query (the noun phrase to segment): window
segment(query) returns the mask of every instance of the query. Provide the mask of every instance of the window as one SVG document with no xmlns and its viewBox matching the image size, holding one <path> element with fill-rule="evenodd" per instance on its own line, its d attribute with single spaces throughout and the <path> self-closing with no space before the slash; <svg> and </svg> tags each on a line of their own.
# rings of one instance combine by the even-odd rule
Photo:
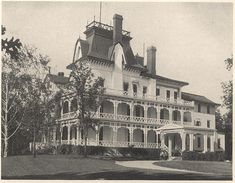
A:
<svg viewBox="0 0 235 183">
<path fill-rule="evenodd" d="M 160 96 L 160 89 L 158 88 L 156 88 L 156 96 Z"/>
<path fill-rule="evenodd" d="M 196 121 L 195 124 L 195 126 L 201 126 L 201 122 L 200 121 Z"/>
<path fill-rule="evenodd" d="M 207 140 L 207 148 L 210 149 L 210 143 L 211 145 L 210 137 L 208 137 Z"/>
<path fill-rule="evenodd" d="M 207 120 L 207 128 L 210 128 L 210 120 Z"/>
<path fill-rule="evenodd" d="M 145 85 L 143 88 L 143 95 L 144 97 L 147 93 L 147 87 Z"/>
<path fill-rule="evenodd" d="M 198 112 L 201 112 L 201 104 L 198 104 Z"/>
<path fill-rule="evenodd" d="M 199 149 L 201 146 L 201 141 L 200 137 L 197 137 L 197 143 Z"/>
<path fill-rule="evenodd" d="M 123 84 L 123 90 L 127 92 L 129 87 L 129 83 L 125 82 Z"/>
<path fill-rule="evenodd" d="M 210 105 L 207 105 L 207 113 L 210 114 Z"/>
<path fill-rule="evenodd" d="M 137 85 L 135 84 L 133 84 L 133 92 L 135 96 L 137 93 Z"/>
<path fill-rule="evenodd" d="M 218 148 L 221 148 L 221 144 L 220 139 L 217 140 Z"/>
<path fill-rule="evenodd" d="M 178 92 L 174 92 L 174 99 L 177 99 L 178 95 Z"/>
<path fill-rule="evenodd" d="M 170 97 L 170 90 L 167 90 L 167 94 L 166 92 L 167 96 L 168 100 Z"/>
</svg>

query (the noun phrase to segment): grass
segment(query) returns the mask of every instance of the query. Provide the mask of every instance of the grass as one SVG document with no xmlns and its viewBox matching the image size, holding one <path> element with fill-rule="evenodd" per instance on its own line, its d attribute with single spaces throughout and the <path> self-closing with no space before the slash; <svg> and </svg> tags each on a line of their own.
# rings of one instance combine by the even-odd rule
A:
<svg viewBox="0 0 235 183">
<path fill-rule="evenodd" d="M 93 171 L 98 172 L 108 170 L 106 169 L 120 170 L 123 168 L 115 164 L 114 161 L 99 160 L 92 158 L 85 158 L 76 156 L 56 155 L 58 156 L 50 155 L 40 155 L 35 158 L 31 156 L 14 156 L 2 159 L 2 176 L 14 176 L 35 175 L 52 174 L 56 173 L 67 172 L 77 172 L 80 174 L 89 173 Z"/>
<path fill-rule="evenodd" d="M 40 155 L 34 158 L 30 155 L 24 156 L 13 156 L 5 158 L 2 158 L 2 179 L 42 179 L 65 180 L 92 180 L 96 179 L 117 180 L 231 180 L 231 175 L 230 177 L 221 175 L 205 175 L 180 172 L 170 172 L 159 170 L 140 169 L 134 168 L 129 168 L 125 167 L 115 164 L 115 160 L 110 160 L 96 159 L 99 157 L 91 157 L 85 158 L 74 155 Z"/>
<path fill-rule="evenodd" d="M 154 164 L 165 167 L 181 169 L 193 171 L 201 172 L 218 174 L 232 176 L 232 164 L 230 163 L 225 162 L 205 161 L 161 161 L 163 162 L 158 162 L 154 163 Z"/>
</svg>

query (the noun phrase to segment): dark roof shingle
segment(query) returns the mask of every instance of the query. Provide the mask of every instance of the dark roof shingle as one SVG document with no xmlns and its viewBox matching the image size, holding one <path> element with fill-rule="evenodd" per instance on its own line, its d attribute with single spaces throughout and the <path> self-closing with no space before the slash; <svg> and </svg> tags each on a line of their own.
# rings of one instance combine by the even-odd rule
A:
<svg viewBox="0 0 235 183">
<path fill-rule="evenodd" d="M 196 101 L 209 104 L 219 105 L 221 105 L 210 100 L 204 96 L 194 94 L 183 92 L 182 93 L 182 99 L 189 101 Z"/>
</svg>

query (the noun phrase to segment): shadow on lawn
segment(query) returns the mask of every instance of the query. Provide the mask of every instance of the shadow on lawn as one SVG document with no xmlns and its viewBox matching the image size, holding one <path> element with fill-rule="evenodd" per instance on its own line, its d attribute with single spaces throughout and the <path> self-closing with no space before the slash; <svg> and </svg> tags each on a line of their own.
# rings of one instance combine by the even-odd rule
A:
<svg viewBox="0 0 235 183">
<path fill-rule="evenodd" d="M 150 172 L 146 173 L 134 170 L 130 171 L 109 171 L 94 173 L 81 174 L 66 172 L 68 173 L 62 173 L 46 175 L 31 175 L 19 176 L 9 177 L 3 176 L 2 179 L 40 179 L 47 180 L 45 179 L 56 180 L 100 180 L 98 179 L 107 180 L 232 180 L 232 177 L 230 176 L 206 175 L 190 174 L 168 173 L 158 173 Z"/>
</svg>

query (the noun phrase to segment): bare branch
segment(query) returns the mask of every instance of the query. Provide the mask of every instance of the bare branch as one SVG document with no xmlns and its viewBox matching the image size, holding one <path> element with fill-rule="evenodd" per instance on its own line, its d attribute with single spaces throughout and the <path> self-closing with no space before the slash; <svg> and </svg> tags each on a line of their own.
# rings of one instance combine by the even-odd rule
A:
<svg viewBox="0 0 235 183">
<path fill-rule="evenodd" d="M 16 133 L 19 128 L 21 124 L 20 122 L 19 124 L 15 130 L 11 135 L 7 137 L 7 141 L 8 140 Z"/>
<path fill-rule="evenodd" d="M 6 136 L 4 132 L 2 130 L 1 132 L 4 137 Z"/>
</svg>

